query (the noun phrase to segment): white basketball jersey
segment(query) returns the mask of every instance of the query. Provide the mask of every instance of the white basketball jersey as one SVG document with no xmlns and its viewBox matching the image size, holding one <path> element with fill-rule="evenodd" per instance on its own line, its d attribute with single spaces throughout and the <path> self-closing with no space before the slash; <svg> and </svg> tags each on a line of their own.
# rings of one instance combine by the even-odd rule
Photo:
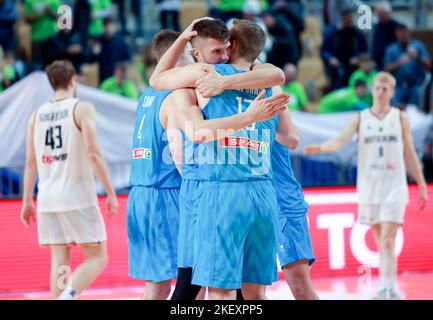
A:
<svg viewBox="0 0 433 320">
<path fill-rule="evenodd" d="M 357 182 L 357 190 L 360 203 L 365 204 L 408 203 L 408 192 L 405 163 L 404 158 L 404 148 L 400 115 L 400 110 L 393 107 L 384 118 L 381 120 L 372 113 L 370 109 L 365 110 L 360 113 L 360 123 L 358 136 L 359 142 L 359 152 Z"/>
<path fill-rule="evenodd" d="M 97 206 L 97 198 L 94 177 L 80 131 L 76 125 L 73 113 L 78 100 L 73 98 L 53 102 L 48 102 L 39 107 L 36 113 L 34 128 L 34 144 L 37 162 L 38 178 L 39 176 L 38 187 L 37 206 L 39 212 L 55 212 L 70 211 L 93 206 Z"/>
</svg>

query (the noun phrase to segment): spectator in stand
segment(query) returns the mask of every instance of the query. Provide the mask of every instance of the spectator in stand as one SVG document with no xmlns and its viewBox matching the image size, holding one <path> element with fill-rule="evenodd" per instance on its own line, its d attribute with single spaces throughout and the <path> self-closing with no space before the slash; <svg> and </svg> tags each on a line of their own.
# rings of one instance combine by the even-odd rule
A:
<svg viewBox="0 0 433 320">
<path fill-rule="evenodd" d="M 383 70 L 383 61 L 386 47 L 392 43 L 396 41 L 396 30 L 398 23 L 391 17 L 392 9 L 391 5 L 386 1 L 378 3 L 375 7 L 375 11 L 378 21 L 373 28 L 372 52 L 372 56 L 374 60 L 379 71 Z"/>
<path fill-rule="evenodd" d="M 135 65 L 135 69 L 140 79 L 136 83 L 137 86 L 140 92 L 144 91 L 149 85 L 149 80 L 156 66 L 156 60 L 154 55 L 152 51 L 152 45 L 148 45 L 144 47 L 141 61 L 140 61 Z"/>
<path fill-rule="evenodd" d="M 51 64 L 53 61 L 66 59 L 72 62 L 78 74 L 82 73 L 81 72 L 81 66 L 84 62 L 84 58 L 85 58 L 82 46 L 80 40 L 80 35 L 68 29 L 63 29 L 58 33 L 47 41 L 46 50 L 46 59 L 44 59 L 44 65 Z"/>
<path fill-rule="evenodd" d="M 307 94 L 303 85 L 297 81 L 298 71 L 296 66 L 292 64 L 288 64 L 284 67 L 285 79 L 286 77 L 285 83 L 281 87 L 284 93 L 288 94 L 290 97 L 289 105 L 289 109 L 293 111 L 306 111 L 306 109 L 308 102 Z"/>
<path fill-rule="evenodd" d="M 145 0 L 131 0 L 131 5 L 132 15 L 134 16 L 135 20 L 135 37 L 141 39 L 144 37 L 144 33 L 143 26 L 144 25 L 143 20 L 143 5 Z"/>
<path fill-rule="evenodd" d="M 181 8 L 181 0 L 157 0 L 158 7 L 160 14 L 160 21 L 162 29 L 172 29 L 180 32 L 179 19 L 179 12 Z"/>
<path fill-rule="evenodd" d="M 415 105 L 420 108 L 425 107 L 419 105 L 420 101 L 419 98 L 421 94 L 420 87 L 424 80 L 426 73 L 431 67 L 431 63 L 429 55 L 425 46 L 422 42 L 411 38 L 408 28 L 404 25 L 399 25 L 396 30 L 397 41 L 390 45 L 386 48 L 384 62 L 385 70 L 392 73 L 397 80 L 397 84 L 394 97 L 392 101 L 392 104 L 404 110 L 408 104 Z"/>
<path fill-rule="evenodd" d="M 354 26 L 352 9 L 346 8 L 341 13 L 341 20 L 339 24 L 328 27 L 324 33 L 323 43 L 321 49 L 321 55 L 324 62 L 326 71 L 331 80 L 331 90 L 342 88 L 347 86 L 350 75 L 357 69 L 359 61 L 359 56 L 363 53 L 367 52 L 367 45 L 363 34 Z"/>
<path fill-rule="evenodd" d="M 272 38 L 269 33 L 266 26 L 263 21 L 261 17 L 261 8 L 259 0 L 246 0 L 243 10 L 243 15 L 242 19 L 253 21 L 257 24 L 262 28 L 266 35 L 266 40 L 265 45 L 263 49 L 258 58 L 262 62 L 268 61 L 267 56 L 268 52 L 272 49 Z M 226 22 L 226 24 L 229 29 L 233 26 L 233 22 L 236 18 L 233 18 Z"/>
<path fill-rule="evenodd" d="M 18 18 L 18 12 L 16 7 L 16 3 L 9 0 L 0 0 L 0 46 L 4 51 L 15 50 L 17 43 L 17 39 L 14 30 L 14 25 Z"/>
<path fill-rule="evenodd" d="M 284 17 L 287 21 L 293 28 L 295 35 L 297 45 L 297 49 L 300 53 L 302 52 L 301 35 L 305 28 L 304 19 L 304 6 L 302 0 L 270 0 L 269 3 L 273 12 L 280 15 Z"/>
<path fill-rule="evenodd" d="M 351 76 L 349 80 L 349 87 L 354 88 L 355 84 L 357 80 L 362 80 L 367 83 L 368 88 L 369 86 L 369 91 L 371 91 L 371 88 L 373 84 L 374 79 L 377 74 L 377 72 L 375 68 L 375 63 L 370 57 L 368 54 L 362 54 L 359 58 L 359 69 L 354 72 Z"/>
<path fill-rule="evenodd" d="M 356 84 L 358 80 L 361 80 L 367 84 L 367 92 L 366 96 L 363 100 L 369 105 L 371 105 L 373 100 L 372 91 L 373 82 L 378 72 L 375 69 L 375 63 L 368 54 L 363 54 L 360 56 L 360 60 L 359 64 L 360 68 L 354 72 L 351 76 L 349 80 L 349 87 L 354 89 Z"/>
<path fill-rule="evenodd" d="M 100 83 L 113 75 L 116 64 L 120 62 L 130 62 L 132 57 L 131 51 L 128 45 L 116 32 L 116 26 L 114 20 L 111 18 L 104 18 L 104 35 L 98 38 L 92 49 L 93 53 L 92 61 L 98 60 L 100 76 Z"/>
<path fill-rule="evenodd" d="M 100 87 L 101 90 L 115 94 L 121 96 L 133 99 L 137 99 L 139 95 L 137 88 L 132 81 L 127 80 L 127 70 L 128 66 L 124 63 L 120 63 L 116 65 L 114 76 L 104 80 Z"/>
<path fill-rule="evenodd" d="M 318 110 L 319 113 L 348 112 L 346 111 L 358 111 L 363 110 L 371 106 L 371 98 L 369 101 L 367 93 L 368 93 L 367 84 L 362 80 L 358 80 L 355 84 L 355 88 L 343 88 L 330 93 L 323 97 L 319 103 Z"/>
<path fill-rule="evenodd" d="M 250 5 L 250 3 L 257 1 L 255 0 L 219 0 L 214 8 L 211 9 L 210 14 L 212 17 L 220 19 L 226 22 L 233 18 L 238 19 L 242 19 L 243 15 L 243 10 Z M 269 5 L 267 0 L 257 0 L 260 6 L 261 11 L 265 11 L 269 9 Z"/>
<path fill-rule="evenodd" d="M 2 60 L 0 55 L 0 93 L 5 90 L 19 80 L 19 75 L 16 69 L 14 55 L 13 51 L 9 51 L 5 53 L 5 57 Z"/>
<path fill-rule="evenodd" d="M 73 29 L 73 33 L 79 35 L 81 48 L 83 53 L 86 54 L 88 53 L 89 28 L 91 18 L 91 8 L 89 0 L 76 0 L 74 7 L 74 14 L 73 18 L 74 20 Z"/>
<path fill-rule="evenodd" d="M 268 11 L 263 14 L 262 17 L 263 21 L 267 28 L 268 32 L 272 38 L 273 47 L 268 54 L 267 62 L 271 63 L 280 68 L 282 68 L 288 63 L 297 64 L 300 58 L 300 53 L 297 46 L 295 35 L 293 28 L 286 20 L 286 19 L 279 15 L 275 15 Z"/>
<path fill-rule="evenodd" d="M 242 17 L 242 9 L 244 8 L 245 2 L 247 0 L 218 0 L 216 6 L 214 9 L 211 13 L 212 17 L 220 19 L 226 22 L 233 18 L 237 19 L 241 19 Z"/>
<path fill-rule="evenodd" d="M 144 47 L 144 48 L 141 62 L 137 63 L 136 68 L 137 73 L 139 74 L 142 80 L 142 88 L 140 89 L 143 89 L 148 86 L 149 86 L 149 80 L 156 66 L 157 62 L 152 51 L 152 45 L 148 45 Z"/>
<path fill-rule="evenodd" d="M 104 34 L 104 19 L 107 18 L 112 17 L 113 11 L 113 6 L 111 0 L 89 0 L 90 2 L 91 14 L 91 18 L 89 28 L 89 36 L 93 38 L 99 37 Z"/>
<path fill-rule="evenodd" d="M 57 21 L 59 16 L 57 12 L 62 3 L 60 0 L 24 0 L 24 9 L 25 17 L 31 28 L 32 54 L 32 68 L 40 71 L 43 67 L 42 63 L 45 52 L 45 45 L 48 39 L 54 36 L 58 31 Z"/>
<path fill-rule="evenodd" d="M 323 19 L 325 26 L 336 25 L 340 22 L 340 18 L 341 18 L 340 12 L 344 9 L 349 7 L 352 1 L 350 0 L 323 0 Z"/>
<path fill-rule="evenodd" d="M 134 17 L 135 21 L 135 38 L 142 38 L 144 34 L 143 29 L 143 0 L 130 0 L 131 9 L 131 13 Z M 128 35 L 129 33 L 127 29 L 127 24 L 126 19 L 127 15 L 125 11 L 125 6 L 126 0 L 113 0 L 113 2 L 117 4 L 118 8 L 118 13 L 122 35 Z"/>
</svg>

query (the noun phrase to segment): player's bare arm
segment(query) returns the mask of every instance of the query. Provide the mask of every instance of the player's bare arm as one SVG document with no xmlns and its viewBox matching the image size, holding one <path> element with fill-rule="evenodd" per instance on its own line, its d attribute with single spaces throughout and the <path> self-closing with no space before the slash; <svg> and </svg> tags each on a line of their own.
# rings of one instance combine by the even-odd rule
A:
<svg viewBox="0 0 433 320">
<path fill-rule="evenodd" d="M 171 90 L 185 88 L 197 88 L 204 98 L 217 95 L 228 89 L 258 89 L 278 85 L 284 82 L 284 75 L 282 70 L 270 64 L 267 64 L 259 68 L 255 68 L 251 71 L 227 76 L 222 76 L 217 73 L 213 65 L 202 63 L 198 63 L 169 69 L 160 73 L 155 70 L 150 79 L 150 85 L 157 90 Z"/>
<path fill-rule="evenodd" d="M 421 165 L 415 150 L 411 133 L 410 128 L 409 119 L 408 121 L 407 113 L 402 111 L 401 116 L 402 129 L 404 149 L 404 156 L 407 169 L 408 173 L 414 178 L 419 187 L 419 199 L 420 209 L 424 209 L 427 203 L 428 196 L 427 193 L 427 186 L 422 170 Z"/>
<path fill-rule="evenodd" d="M 260 63 L 255 63 L 251 72 L 241 73 L 229 76 L 220 76 L 211 65 L 203 65 L 202 70 L 206 71 L 204 75 L 195 82 L 195 86 L 200 94 L 205 98 L 215 96 L 221 94 L 224 90 L 235 89 L 245 89 L 249 88 L 253 89 L 257 89 L 276 86 L 284 83 L 285 79 L 284 72 L 280 69 L 269 63 L 262 64 Z"/>
<path fill-rule="evenodd" d="M 193 30 L 194 25 L 198 22 L 205 19 L 213 19 L 208 17 L 203 18 L 194 20 L 192 22 L 182 33 L 163 55 L 160 59 L 149 81 L 150 85 L 154 88 L 158 90 L 166 90 L 164 86 L 164 81 L 176 81 L 176 76 L 169 72 L 166 72 L 174 68 L 178 60 L 184 51 L 187 44 L 193 36 L 197 35 L 197 32 Z M 179 84 L 174 83 L 170 89 L 176 89 L 180 88 L 191 87 L 190 85 L 179 86 Z M 177 69 L 182 69 L 183 72 L 188 71 L 188 69 L 176 68 Z M 191 72 L 194 70 L 189 70 Z"/>
<path fill-rule="evenodd" d="M 149 81 L 151 86 L 158 90 L 170 90 L 185 88 L 195 88 L 198 84 L 198 80 L 207 76 L 215 78 L 217 75 L 213 66 L 209 64 L 200 63 L 174 68 L 179 58 L 184 51 L 186 46 L 189 41 L 197 33 L 191 30 L 197 22 L 207 18 L 201 18 L 193 21 L 164 54 L 159 61 Z M 257 89 L 282 84 L 285 79 L 284 74 L 282 70 L 270 64 L 265 64 L 262 66 L 256 67 L 250 72 L 228 76 L 220 82 L 219 92 L 212 95 L 216 95 L 227 89 Z"/>
<path fill-rule="evenodd" d="M 102 185 L 107 194 L 108 214 L 111 216 L 115 215 L 118 207 L 115 191 L 112 185 L 105 159 L 99 145 L 96 127 L 96 113 L 93 105 L 88 102 L 79 102 L 76 107 L 74 115 L 78 126 L 81 132 L 86 150 L 93 170 L 96 176 Z"/>
<path fill-rule="evenodd" d="M 307 146 L 304 150 L 304 155 L 310 155 L 320 153 L 332 153 L 337 151 L 343 146 L 351 140 L 354 134 L 358 131 L 360 120 L 360 114 L 358 113 L 350 122 L 343 132 L 340 135 L 333 139 L 331 139 L 319 145 L 313 145 Z"/>
<path fill-rule="evenodd" d="M 279 115 L 276 135 L 276 139 L 278 142 L 291 149 L 296 149 L 299 144 L 300 140 L 299 133 L 293 123 L 291 119 L 291 114 L 289 110 L 287 104 L 286 107 Z M 272 88 L 273 96 L 278 95 L 283 93 L 282 89 L 278 86 Z"/>
<path fill-rule="evenodd" d="M 269 98 L 264 99 L 264 91 L 256 98 L 246 112 L 228 117 L 216 119 L 212 119 L 204 120 L 201 109 L 196 104 L 197 102 L 194 90 L 182 89 L 174 92 L 173 98 L 176 102 L 175 107 L 175 112 L 178 126 L 183 130 L 188 138 L 195 143 L 202 143 L 212 141 L 226 137 L 250 125 L 255 122 L 259 122 L 264 121 L 283 111 L 285 109 L 289 99 L 287 95 L 283 94 L 276 95 Z"/>
<path fill-rule="evenodd" d="M 36 112 L 33 112 L 30 117 L 27 128 L 26 149 L 26 163 L 24 173 L 23 200 L 21 212 L 21 220 L 25 227 L 28 228 L 30 227 L 30 220 L 34 220 L 32 221 L 35 222 L 35 217 L 36 213 L 35 208 L 33 201 L 33 195 L 37 174 L 37 170 L 35 152 L 33 141 L 33 136 L 35 116 Z"/>
</svg>

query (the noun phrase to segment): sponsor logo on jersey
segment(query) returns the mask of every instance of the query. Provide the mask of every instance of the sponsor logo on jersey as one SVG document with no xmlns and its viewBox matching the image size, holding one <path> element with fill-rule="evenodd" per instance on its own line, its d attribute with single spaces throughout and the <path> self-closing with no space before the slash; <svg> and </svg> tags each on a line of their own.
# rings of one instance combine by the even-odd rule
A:
<svg viewBox="0 0 433 320">
<path fill-rule="evenodd" d="M 143 99 L 143 101 L 141 105 L 142 108 L 146 108 L 151 107 L 155 99 L 155 96 L 145 96 Z"/>
<path fill-rule="evenodd" d="M 261 141 L 252 140 L 247 138 L 241 137 L 227 137 L 220 140 L 219 141 L 219 147 L 234 148 L 244 148 L 256 150 L 256 151 L 264 153 L 268 153 L 269 148 L 269 144 Z"/>
<path fill-rule="evenodd" d="M 373 164 L 370 166 L 371 170 L 380 171 L 391 171 L 396 169 L 395 164 L 388 162 L 385 164 Z"/>
<path fill-rule="evenodd" d="M 65 154 L 55 155 L 43 155 L 42 158 L 42 163 L 47 164 L 51 164 L 56 161 L 63 161 L 67 160 L 67 158 L 68 154 L 66 152 Z"/>
<path fill-rule="evenodd" d="M 133 150 L 133 159 L 151 159 L 151 149 L 145 148 L 137 148 Z"/>
</svg>

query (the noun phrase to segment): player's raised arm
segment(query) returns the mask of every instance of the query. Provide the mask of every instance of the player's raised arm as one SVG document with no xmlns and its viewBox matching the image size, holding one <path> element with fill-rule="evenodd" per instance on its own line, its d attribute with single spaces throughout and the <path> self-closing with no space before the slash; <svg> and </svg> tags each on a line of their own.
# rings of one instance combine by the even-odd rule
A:
<svg viewBox="0 0 433 320">
<path fill-rule="evenodd" d="M 197 91 L 205 98 L 215 96 L 221 93 L 225 90 L 234 89 L 258 89 L 278 85 L 284 82 L 284 74 L 282 70 L 270 64 L 264 64 L 248 72 L 235 74 L 228 76 L 223 76 L 217 73 L 213 65 L 202 63 L 198 63 L 174 68 L 159 73 L 155 70 L 150 79 L 150 85 L 157 90 L 172 90 L 184 88 L 197 88 Z"/>
<path fill-rule="evenodd" d="M 158 62 L 152 75 L 149 80 L 150 85 L 154 88 L 158 90 L 177 89 L 181 88 L 192 87 L 188 81 L 191 77 L 190 72 L 194 71 L 182 68 L 177 68 L 173 70 L 178 60 L 184 52 L 185 48 L 193 36 L 197 36 L 197 32 L 193 30 L 195 24 L 200 21 L 213 18 L 205 17 L 204 18 L 193 20 L 191 24 L 184 30 L 176 40 L 162 56 Z M 181 74 L 183 75 L 182 82 L 179 83 L 174 81 L 179 79 Z M 168 87 L 166 82 L 170 82 L 170 87 Z M 174 82 L 172 85 L 171 82 Z"/>
<path fill-rule="evenodd" d="M 358 113 L 350 122 L 343 132 L 340 135 L 333 139 L 331 139 L 319 145 L 311 145 L 307 146 L 304 150 L 304 155 L 310 155 L 320 153 L 332 153 L 337 151 L 344 145 L 351 140 L 352 136 L 358 131 L 360 120 L 360 116 Z"/>
<path fill-rule="evenodd" d="M 427 193 L 427 186 L 422 170 L 421 165 L 415 150 L 411 133 L 410 128 L 409 120 L 408 120 L 406 112 L 401 112 L 401 118 L 403 139 L 404 149 L 404 157 L 408 173 L 414 178 L 419 188 L 419 201 L 420 209 L 424 209 L 427 203 L 428 196 Z"/>
<path fill-rule="evenodd" d="M 75 109 L 75 117 L 78 127 L 80 128 L 84 143 L 92 168 L 96 176 L 102 185 L 107 194 L 107 200 L 109 216 L 115 215 L 118 205 L 114 188 L 113 188 L 106 163 L 99 145 L 96 128 L 96 113 L 92 104 L 88 102 L 79 102 Z"/>
<path fill-rule="evenodd" d="M 159 73 L 155 70 L 150 78 L 149 82 L 152 87 L 157 90 L 173 90 L 187 88 L 195 88 L 197 80 L 207 75 L 209 68 L 215 69 L 213 66 L 202 63 L 197 63 L 195 64 L 190 64 L 185 66 L 173 68 Z"/>
<path fill-rule="evenodd" d="M 231 75 L 223 77 L 216 72 L 214 66 L 210 64 L 201 63 L 175 68 L 176 63 L 184 51 L 189 40 L 193 37 L 197 36 L 197 32 L 193 30 L 196 23 L 206 18 L 196 20 L 182 33 L 168 50 L 164 54 L 159 61 L 150 79 L 150 85 L 157 90 L 171 90 L 183 88 L 198 88 L 200 93 L 205 97 L 215 96 L 227 89 L 258 89 L 272 86 L 282 84 L 285 79 L 284 74 L 282 70 L 270 64 L 264 64 L 256 63 L 251 72 Z M 215 48 L 214 52 L 226 51 L 231 42 L 221 43 L 220 47 Z M 225 61 L 227 60 L 214 60 L 213 63 Z"/>
<path fill-rule="evenodd" d="M 26 144 L 26 163 L 24 173 L 23 200 L 21 212 L 21 220 L 27 229 L 30 225 L 30 220 L 35 221 L 35 208 L 33 202 L 33 193 L 35 185 L 37 174 L 36 158 L 35 153 L 33 138 L 34 124 L 35 116 L 35 112 L 33 112 L 30 117 L 28 124 Z"/>
<path fill-rule="evenodd" d="M 258 89 L 268 87 L 276 86 L 284 83 L 285 79 L 284 72 L 279 68 L 267 63 L 268 64 L 259 64 L 255 65 L 251 72 L 239 73 L 228 76 L 222 76 L 218 74 L 212 66 L 202 66 L 202 70 L 206 71 L 203 77 L 202 77 L 195 82 L 195 86 L 201 95 L 206 98 L 221 94 L 224 90 L 235 89 Z"/>
</svg>

